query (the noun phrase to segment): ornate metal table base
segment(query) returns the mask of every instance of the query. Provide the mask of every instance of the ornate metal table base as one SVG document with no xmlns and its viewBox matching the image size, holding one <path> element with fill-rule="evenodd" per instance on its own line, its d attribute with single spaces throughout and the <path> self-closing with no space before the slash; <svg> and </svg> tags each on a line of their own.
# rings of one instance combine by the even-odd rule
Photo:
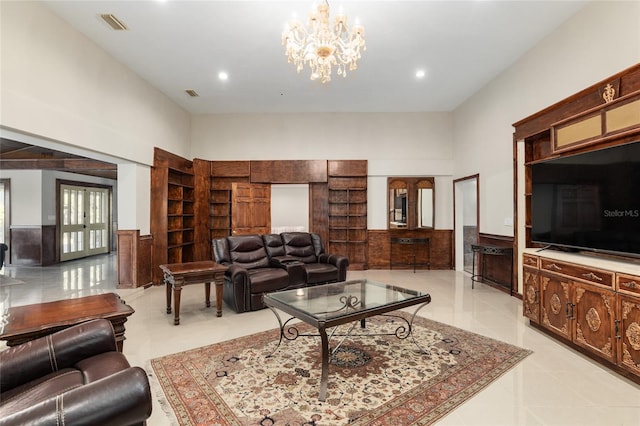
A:
<svg viewBox="0 0 640 426">
<path fill-rule="evenodd" d="M 405 339 L 411 336 L 413 342 L 422 354 L 429 354 L 429 351 L 421 347 L 414 337 L 412 324 L 418 311 L 431 302 L 428 301 L 419 305 L 409 320 L 399 315 L 385 313 L 377 314 L 374 311 L 369 315 L 362 318 L 358 321 L 354 321 L 349 329 L 346 333 L 337 333 L 338 326 L 329 329 L 330 333 L 328 334 L 324 322 L 320 322 L 318 326 L 318 334 L 308 333 L 301 333 L 296 325 L 297 324 L 287 325 L 297 317 L 292 316 L 283 323 L 282 320 L 276 309 L 269 307 L 276 317 L 278 321 L 280 330 L 279 340 L 275 348 L 266 358 L 272 357 L 279 348 L 282 343 L 283 339 L 291 341 L 295 340 L 299 337 L 320 337 L 322 348 L 322 362 L 321 383 L 319 395 L 318 399 L 323 402 L 326 398 L 328 383 L 328 368 L 330 356 L 334 354 L 340 347 L 347 337 L 368 336 L 366 337 L 381 336 L 395 336 L 399 339 Z M 353 332 L 359 321 L 361 328 L 365 328 L 366 318 L 379 315 L 391 317 L 399 319 L 404 323 L 398 326 L 394 332 L 390 333 L 354 334 Z M 347 311 L 356 309 L 361 303 L 356 296 L 343 296 L 340 300 L 345 305 L 336 311 L 344 310 Z M 343 337 L 336 346 L 329 350 L 329 340 L 335 337 Z"/>
</svg>

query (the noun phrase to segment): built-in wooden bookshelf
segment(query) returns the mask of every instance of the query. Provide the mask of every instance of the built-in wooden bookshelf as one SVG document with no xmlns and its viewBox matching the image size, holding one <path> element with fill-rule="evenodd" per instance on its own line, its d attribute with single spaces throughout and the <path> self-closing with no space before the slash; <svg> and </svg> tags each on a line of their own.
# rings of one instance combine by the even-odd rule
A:
<svg viewBox="0 0 640 426">
<path fill-rule="evenodd" d="M 351 269 L 368 269 L 367 196 L 367 160 L 329 160 L 328 165 L 329 237 L 327 246 L 329 252 L 348 256 Z"/>
<path fill-rule="evenodd" d="M 194 260 L 195 224 L 195 192 L 193 166 L 192 162 L 163 150 L 156 148 L 154 152 L 154 165 L 151 170 L 151 209 L 150 226 L 153 237 L 154 257 L 152 272 L 155 284 L 161 283 L 162 274 L 159 264 L 188 262 Z"/>
<path fill-rule="evenodd" d="M 232 213 L 231 209 L 232 201 L 232 184 L 235 182 L 242 182 L 246 183 L 250 182 L 250 161 L 211 161 L 210 174 L 209 217 L 210 239 L 222 238 L 231 235 L 232 229 Z"/>
</svg>

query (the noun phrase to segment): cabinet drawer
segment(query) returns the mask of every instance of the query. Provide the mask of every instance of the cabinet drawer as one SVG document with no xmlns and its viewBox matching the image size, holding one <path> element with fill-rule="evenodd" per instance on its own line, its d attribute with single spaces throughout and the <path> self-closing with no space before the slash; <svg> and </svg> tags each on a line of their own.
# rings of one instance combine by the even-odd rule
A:
<svg viewBox="0 0 640 426">
<path fill-rule="evenodd" d="M 537 268 L 538 268 L 538 258 L 539 257 L 530 255 L 524 254 L 523 255 L 523 265 L 532 267 Z"/>
<path fill-rule="evenodd" d="M 593 268 L 567 263 L 551 259 L 540 259 L 541 264 L 540 269 L 564 275 L 606 287 L 613 288 L 614 280 L 614 273 Z"/>
<path fill-rule="evenodd" d="M 632 294 L 636 295 L 640 295 L 640 277 L 631 275 L 627 275 L 618 273 L 616 277 L 617 283 L 617 290 L 624 293 Z"/>
</svg>

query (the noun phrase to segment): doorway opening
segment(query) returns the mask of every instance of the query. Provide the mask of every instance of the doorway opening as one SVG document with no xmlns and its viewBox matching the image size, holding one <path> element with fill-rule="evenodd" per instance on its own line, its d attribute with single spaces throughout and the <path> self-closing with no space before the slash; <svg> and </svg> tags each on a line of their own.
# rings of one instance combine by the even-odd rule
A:
<svg viewBox="0 0 640 426">
<path fill-rule="evenodd" d="M 309 228 L 309 184 L 271 184 L 271 233 L 292 232 L 308 232 Z"/>
<path fill-rule="evenodd" d="M 479 175 L 474 175 L 463 178 L 454 180 L 454 217 L 455 255 L 455 269 L 459 271 L 464 271 L 471 274 L 473 267 L 473 253 L 471 249 L 471 244 L 477 244 L 479 232 Z"/>
</svg>

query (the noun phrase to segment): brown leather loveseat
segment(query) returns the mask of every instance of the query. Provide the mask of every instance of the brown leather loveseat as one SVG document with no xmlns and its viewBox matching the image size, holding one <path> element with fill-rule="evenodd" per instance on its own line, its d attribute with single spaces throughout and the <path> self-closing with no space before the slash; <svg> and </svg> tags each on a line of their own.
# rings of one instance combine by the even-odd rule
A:
<svg viewBox="0 0 640 426">
<path fill-rule="evenodd" d="M 348 260 L 345 256 L 326 254 L 320 235 L 306 232 L 286 232 L 279 234 L 232 236 L 213 240 L 213 249 L 215 261 L 229 267 L 225 274 L 223 300 L 237 312 L 243 312 L 257 310 L 264 308 L 262 297 L 264 293 L 330 282 L 346 281 Z"/>
<path fill-rule="evenodd" d="M 107 320 L 99 319 L 73 326 L 50 335 L 8 348 L 0 352 L 0 425 L 95 425 L 108 426 L 143 425 L 152 413 L 152 400 L 148 379 L 144 370 L 138 367 L 131 367 L 122 353 L 116 351 L 116 341 L 111 323 Z"/>
</svg>

